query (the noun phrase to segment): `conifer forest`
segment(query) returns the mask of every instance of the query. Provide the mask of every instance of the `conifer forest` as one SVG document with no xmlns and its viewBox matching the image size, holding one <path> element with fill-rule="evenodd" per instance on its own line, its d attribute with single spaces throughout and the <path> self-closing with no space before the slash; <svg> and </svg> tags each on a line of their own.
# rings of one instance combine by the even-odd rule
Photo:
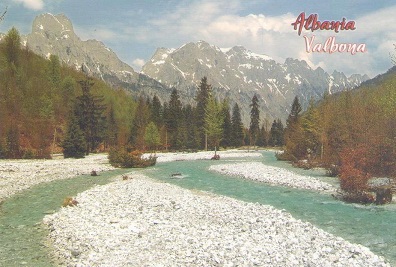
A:
<svg viewBox="0 0 396 267">
<path fill-rule="evenodd" d="M 83 157 L 93 152 L 108 151 L 112 148 L 126 148 L 143 152 L 211 150 L 247 146 L 252 148 L 263 147 L 276 147 L 283 150 L 277 157 L 308 168 L 318 166 L 326 168 L 331 175 L 340 177 L 341 187 L 349 192 L 361 192 L 367 189 L 367 180 L 374 176 L 385 176 L 394 177 L 396 173 L 396 134 L 396 112 L 395 69 L 363 84 L 359 88 L 331 95 L 325 95 L 318 101 L 312 99 L 307 110 L 303 110 L 297 97 L 293 101 L 288 119 L 277 118 L 271 122 L 262 119 L 265 114 L 260 114 L 260 100 L 255 94 L 251 101 L 250 125 L 243 125 L 238 104 L 231 104 L 228 99 L 214 94 L 206 77 L 202 77 L 192 104 L 182 104 L 177 89 L 173 89 L 168 101 L 162 103 L 157 96 L 141 96 L 135 99 L 123 88 L 112 88 L 99 79 L 87 76 L 84 72 L 75 70 L 62 64 L 56 55 L 45 59 L 20 46 L 21 38 L 17 29 L 11 28 L 0 45 L 0 158 L 50 158 L 52 153 L 63 153 L 65 157 Z"/>
</svg>

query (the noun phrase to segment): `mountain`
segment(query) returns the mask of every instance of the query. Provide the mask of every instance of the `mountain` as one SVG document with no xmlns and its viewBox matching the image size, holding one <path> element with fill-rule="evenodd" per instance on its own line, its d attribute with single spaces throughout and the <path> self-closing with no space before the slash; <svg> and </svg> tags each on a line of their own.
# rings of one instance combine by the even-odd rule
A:
<svg viewBox="0 0 396 267">
<path fill-rule="evenodd" d="M 213 86 L 215 94 L 220 98 L 228 97 L 232 105 L 237 102 L 242 108 L 241 112 L 245 125 L 249 123 L 250 102 L 254 94 L 258 94 L 261 108 L 261 117 L 271 120 L 275 118 L 286 119 L 293 99 L 297 95 L 304 107 L 311 97 L 318 99 L 326 92 L 333 93 L 355 87 L 369 78 L 358 74 L 347 77 L 342 73 L 335 71 L 330 75 L 320 68 L 313 69 L 304 61 L 289 58 L 283 63 L 279 63 L 268 56 L 254 53 L 241 46 L 237 46 L 227 49 L 222 49 L 202 41 L 195 43 L 189 43 L 177 49 L 160 48 L 155 52 L 150 61 L 145 64 L 141 73 L 137 73 L 134 69 L 119 59 L 115 53 L 101 42 L 96 40 L 83 41 L 75 33 L 71 22 L 64 14 L 54 15 L 48 13 L 37 16 L 33 23 L 31 33 L 26 36 L 22 36 L 23 44 L 32 51 L 47 58 L 51 55 L 57 55 L 63 63 L 77 69 L 84 68 L 90 75 L 100 78 L 116 88 L 124 88 L 136 96 L 141 94 L 152 97 L 155 93 L 163 102 L 168 101 L 172 88 L 177 88 L 183 102 L 193 103 L 197 87 L 202 77 L 207 76 L 209 83 Z"/>
<path fill-rule="evenodd" d="M 84 70 L 93 76 L 102 79 L 114 87 L 121 87 L 127 89 L 135 95 L 139 95 L 143 91 L 147 96 L 152 96 L 156 93 L 162 100 L 167 100 L 172 90 L 153 79 L 143 74 L 138 73 L 129 65 L 121 61 L 113 51 L 101 42 L 96 40 L 92 40 L 82 41 L 75 33 L 71 22 L 64 14 L 54 15 L 47 13 L 37 16 L 33 22 L 31 33 L 26 36 L 22 36 L 23 44 L 35 53 L 47 58 L 51 55 L 57 55 L 62 62 L 76 69 L 80 70 L 82 66 Z"/>
<path fill-rule="evenodd" d="M 305 107 L 311 98 L 318 99 L 322 97 L 325 92 L 332 93 L 353 88 L 370 78 L 366 75 L 355 74 L 349 77 L 341 72 L 334 71 L 331 75 L 327 73 L 321 68 L 313 69 L 304 61 L 289 58 L 283 63 L 279 63 L 268 56 L 254 53 L 241 46 L 236 46 L 229 49 L 223 49 L 202 41 L 195 43 L 188 43 L 177 49 L 159 48 L 150 60 L 143 66 L 142 73 L 147 75 L 170 87 L 175 87 L 184 92 L 190 97 L 194 97 L 196 88 L 203 76 L 207 76 L 217 96 L 227 97 L 233 102 L 239 103 L 242 107 L 244 121 L 248 123 L 249 111 L 249 105 L 254 94 L 258 94 L 262 111 L 262 116 L 270 119 L 277 118 L 286 118 L 293 99 L 297 95 Z"/>
</svg>

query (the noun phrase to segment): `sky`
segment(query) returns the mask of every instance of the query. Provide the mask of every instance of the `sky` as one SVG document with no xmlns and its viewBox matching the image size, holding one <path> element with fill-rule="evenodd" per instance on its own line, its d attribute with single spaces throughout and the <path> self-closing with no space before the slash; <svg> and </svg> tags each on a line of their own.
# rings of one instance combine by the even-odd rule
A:
<svg viewBox="0 0 396 267">
<path fill-rule="evenodd" d="M 0 24 L 0 32 L 6 33 L 13 25 L 23 34 L 31 33 L 32 20 L 41 13 L 64 14 L 72 21 L 76 33 L 82 40 L 93 39 L 101 41 L 116 53 L 120 59 L 133 67 L 136 71 L 140 71 L 142 64 L 147 63 L 158 47 L 177 48 L 186 43 L 203 40 L 220 48 L 225 48 L 241 45 L 253 52 L 267 55 L 282 64 L 286 58 L 294 58 L 306 61 L 313 68 L 321 67 L 328 72 L 341 71 L 348 75 L 356 73 L 367 74 L 372 77 L 385 72 L 393 66 L 391 56 L 396 54 L 396 4 L 394 0 L 375 1 L 371 0 L 328 0 L 324 1 L 312 0 L 193 0 L 186 1 L 163 0 L 32 0 L 0 0 L 0 13 L 7 8 L 6 16 Z M 319 21 L 346 21 L 355 23 L 355 30 L 341 30 L 337 33 L 332 30 L 305 30 L 299 35 L 292 25 L 303 11 L 306 17 L 316 13 Z M 365 50 L 353 55 L 349 52 L 336 52 L 332 53 L 307 51 L 310 40 L 314 39 L 311 46 L 323 45 L 330 37 L 334 37 L 334 44 L 364 45 Z"/>
</svg>

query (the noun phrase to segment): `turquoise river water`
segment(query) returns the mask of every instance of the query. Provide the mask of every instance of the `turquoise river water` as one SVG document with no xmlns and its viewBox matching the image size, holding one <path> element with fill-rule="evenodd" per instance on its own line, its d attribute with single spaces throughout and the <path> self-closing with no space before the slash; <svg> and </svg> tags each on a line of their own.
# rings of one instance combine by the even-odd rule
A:
<svg viewBox="0 0 396 267">
<path fill-rule="evenodd" d="M 247 161 L 259 161 L 269 165 L 285 168 L 303 175 L 309 175 L 336 184 L 336 180 L 324 176 L 324 172 L 319 170 L 307 171 L 290 167 L 288 163 L 276 161 L 273 152 L 265 151 L 262 158 L 221 160 L 217 162 L 208 160 L 196 161 L 181 161 L 165 163 L 159 163 L 154 167 L 142 171 L 148 176 L 189 189 L 203 190 L 247 201 L 268 204 L 287 211 L 297 218 L 311 223 L 329 232 L 342 237 L 349 241 L 367 246 L 375 253 L 384 257 L 396 267 L 396 205 L 376 206 L 366 206 L 346 204 L 334 199 L 329 195 L 312 191 L 273 186 L 265 184 L 222 175 L 208 171 L 209 165 Z M 9 267 L 18 266 L 54 266 L 45 244 L 45 239 L 48 233 L 41 224 L 42 219 L 47 213 L 51 213 L 59 209 L 65 197 L 75 195 L 95 185 L 108 183 L 113 177 L 131 170 L 117 170 L 104 173 L 97 177 L 81 176 L 72 179 L 56 181 L 35 186 L 4 201 L 0 208 L 0 265 Z M 170 179 L 170 175 L 177 172 L 183 173 L 183 179 Z"/>
<path fill-rule="evenodd" d="M 321 193 L 313 191 L 274 186 L 235 177 L 226 176 L 209 171 L 208 169 L 211 164 L 220 164 L 247 161 L 258 161 L 273 166 L 284 168 L 299 174 L 312 176 L 333 184 L 337 183 L 336 178 L 325 177 L 325 170 L 305 170 L 293 168 L 288 163 L 277 161 L 273 152 L 263 151 L 263 158 L 222 160 L 216 162 L 208 160 L 200 161 L 181 161 L 158 164 L 155 168 L 144 170 L 149 176 L 178 185 L 185 188 L 203 190 L 247 201 L 271 205 L 279 209 L 283 209 L 292 214 L 295 218 L 310 222 L 320 228 L 354 243 L 358 243 L 368 247 L 376 254 L 383 256 L 396 267 L 396 204 L 381 206 L 370 205 L 368 206 L 347 204 L 335 199 L 329 194 Z M 181 173 L 184 179 L 170 179 L 171 173 Z"/>
<path fill-rule="evenodd" d="M 87 175 L 65 180 L 61 180 L 40 184 L 13 196 L 2 203 L 0 207 L 0 266 L 9 267 L 25 266 L 40 267 L 54 266 L 48 251 L 45 240 L 48 235 L 48 231 L 43 227 L 41 223 L 44 216 L 58 210 L 62 205 L 64 199 L 69 196 L 73 196 L 94 186 L 108 183 L 114 176 L 125 173 L 131 170 L 114 170 L 116 171 L 106 172 L 94 177 Z"/>
</svg>

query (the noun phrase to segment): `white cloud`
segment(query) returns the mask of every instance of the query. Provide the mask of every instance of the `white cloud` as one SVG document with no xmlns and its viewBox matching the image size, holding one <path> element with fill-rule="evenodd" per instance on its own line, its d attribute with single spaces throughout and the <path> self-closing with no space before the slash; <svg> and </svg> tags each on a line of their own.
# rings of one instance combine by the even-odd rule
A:
<svg viewBox="0 0 396 267">
<path fill-rule="evenodd" d="M 177 47 L 184 43 L 193 41 L 204 40 L 220 47 L 229 47 L 237 45 L 242 45 L 255 52 L 269 54 L 275 58 L 279 55 L 294 55 L 293 51 L 298 52 L 297 48 L 288 49 L 282 50 L 290 44 L 291 39 L 298 40 L 297 35 L 293 33 L 293 30 L 290 24 L 296 18 L 290 13 L 278 16 L 268 16 L 261 14 L 252 14 L 244 16 L 238 15 L 242 4 L 238 1 L 212 1 L 204 0 L 202 1 L 196 1 L 187 6 L 183 5 L 178 6 L 170 13 L 166 13 L 161 17 L 150 21 L 142 27 L 138 27 L 129 29 L 130 36 L 139 42 L 146 43 L 156 43 L 160 46 L 171 47 Z"/>
<path fill-rule="evenodd" d="M 39 10 L 43 9 L 44 5 L 44 4 L 43 0 L 12 0 L 17 3 L 22 3 L 26 8 L 35 10 Z"/>
<path fill-rule="evenodd" d="M 313 68 L 320 67 L 331 73 L 335 69 L 349 74 L 358 73 L 365 73 L 373 76 L 384 71 L 392 65 L 388 54 L 395 51 L 393 45 L 396 41 L 396 21 L 394 15 L 396 11 L 396 6 L 376 11 L 354 19 L 356 23 L 356 31 L 341 31 L 337 33 L 327 31 L 303 32 L 300 37 L 290 24 L 296 20 L 298 14 L 287 13 L 278 15 L 258 14 L 242 15 L 244 1 L 240 0 L 195 0 L 190 2 L 182 1 L 170 10 L 165 10 L 159 15 L 140 24 L 130 25 L 126 22 L 115 24 L 98 26 L 94 33 L 92 29 L 83 33 L 81 37 L 94 38 L 100 40 L 126 42 L 161 47 L 176 48 L 185 43 L 203 40 L 220 47 L 231 47 L 237 45 L 242 45 L 253 52 L 267 54 L 279 62 L 283 62 L 288 57 L 304 60 Z M 315 43 L 324 43 L 329 36 L 336 36 L 337 42 L 348 43 L 366 43 L 368 52 L 354 55 L 343 53 L 306 53 L 304 34 L 311 36 L 315 35 Z M 133 63 L 135 68 L 139 68 L 143 60 L 136 59 Z M 142 56 L 135 54 L 135 58 Z"/>
<path fill-rule="evenodd" d="M 132 66 L 135 70 L 136 71 L 140 71 L 144 64 L 145 64 L 145 60 L 143 59 L 138 58 L 132 61 Z"/>
<path fill-rule="evenodd" d="M 344 43 L 362 43 L 366 44 L 367 52 L 363 53 L 358 53 L 354 55 L 336 53 L 332 55 L 320 53 L 310 54 L 310 58 L 314 64 L 320 64 L 320 62 L 325 62 L 325 69 L 332 72 L 334 69 L 351 74 L 356 73 L 367 74 L 371 77 L 384 72 L 392 66 L 391 60 L 389 54 L 393 52 L 396 41 L 396 20 L 394 16 L 396 13 L 396 5 L 385 9 L 378 10 L 355 19 L 356 25 L 356 30 L 344 32 L 340 31 L 339 34 L 323 31 L 314 33 L 317 39 L 324 42 L 328 36 L 336 36 L 337 42 Z"/>
</svg>

